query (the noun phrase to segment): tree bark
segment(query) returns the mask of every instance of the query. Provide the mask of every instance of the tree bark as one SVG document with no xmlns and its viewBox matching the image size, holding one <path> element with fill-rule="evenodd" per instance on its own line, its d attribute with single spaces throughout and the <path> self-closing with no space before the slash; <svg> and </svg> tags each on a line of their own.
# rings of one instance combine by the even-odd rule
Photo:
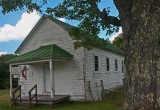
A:
<svg viewBox="0 0 160 110">
<path fill-rule="evenodd" d="M 160 12 L 160 1 L 158 0 L 114 0 L 116 6 L 119 12 L 125 43 L 124 42 L 125 50 L 125 58 L 126 56 L 125 62 L 126 66 L 125 81 L 125 100 L 123 108 L 123 110 L 160 110 L 160 16 L 159 18 Z"/>
</svg>

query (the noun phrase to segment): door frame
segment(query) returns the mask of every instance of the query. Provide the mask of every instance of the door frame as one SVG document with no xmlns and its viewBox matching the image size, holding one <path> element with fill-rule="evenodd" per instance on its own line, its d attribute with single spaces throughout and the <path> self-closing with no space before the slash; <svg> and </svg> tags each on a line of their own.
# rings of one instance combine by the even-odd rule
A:
<svg viewBox="0 0 160 110">
<path fill-rule="evenodd" d="M 46 68 L 47 68 L 49 72 L 49 77 L 50 75 L 49 64 L 45 64 L 43 68 L 43 81 L 44 93 L 50 93 L 50 91 L 51 90 L 47 91 L 46 86 L 46 82 L 45 78 L 46 74 Z M 49 79 L 50 87 L 51 85 L 50 77 L 46 79 Z"/>
</svg>

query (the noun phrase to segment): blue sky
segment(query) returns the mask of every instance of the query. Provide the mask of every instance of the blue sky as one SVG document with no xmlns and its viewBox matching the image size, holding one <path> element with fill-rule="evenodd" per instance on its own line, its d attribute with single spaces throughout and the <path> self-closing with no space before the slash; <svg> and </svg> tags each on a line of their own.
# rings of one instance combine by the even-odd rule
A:
<svg viewBox="0 0 160 110">
<path fill-rule="evenodd" d="M 11 12 L 4 15 L 1 12 L 0 15 L 0 55 L 8 53 L 7 54 L 11 53 L 13 54 L 18 47 L 27 35 L 29 32 L 33 27 L 39 19 L 41 16 L 34 11 L 34 12 L 30 14 L 26 13 L 26 12 L 25 8 L 24 10 L 20 10 L 15 12 Z M 103 3 L 99 4 L 100 9 L 102 9 L 105 7 L 109 6 L 111 10 L 111 15 L 118 16 L 118 13 L 114 5 L 112 0 L 102 0 L 102 2 Z M 48 6 L 55 6 L 63 0 L 48 0 L 48 4 L 42 8 L 44 9 Z M 79 23 L 75 21 L 69 21 L 65 19 L 59 19 L 61 20 L 75 26 Z M 101 32 L 100 36 L 105 38 L 109 38 L 113 37 L 117 35 L 117 33 L 116 33 L 111 36 L 105 36 L 105 32 Z M 0 8 L 0 13 L 2 10 L 0 6 Z M 121 30 L 120 31 L 121 33 Z"/>
</svg>

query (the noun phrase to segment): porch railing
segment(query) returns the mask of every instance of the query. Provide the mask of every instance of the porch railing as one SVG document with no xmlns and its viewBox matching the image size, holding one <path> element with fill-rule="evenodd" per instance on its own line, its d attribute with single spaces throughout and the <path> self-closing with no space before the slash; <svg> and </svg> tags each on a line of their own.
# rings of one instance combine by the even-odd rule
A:
<svg viewBox="0 0 160 110">
<path fill-rule="evenodd" d="M 37 105 L 37 84 L 36 84 L 28 91 L 29 97 L 29 105 L 31 108 L 32 101 L 35 97 L 35 102 Z M 35 94 L 32 95 L 32 91 L 35 90 Z"/>
<path fill-rule="evenodd" d="M 21 94 L 21 85 L 19 85 L 12 93 L 12 104 L 15 105 L 17 103 L 15 102 L 19 100 L 21 104 L 22 103 Z M 19 90 L 19 95 L 18 93 Z M 18 95 L 17 96 L 17 94 L 18 94 Z"/>
</svg>

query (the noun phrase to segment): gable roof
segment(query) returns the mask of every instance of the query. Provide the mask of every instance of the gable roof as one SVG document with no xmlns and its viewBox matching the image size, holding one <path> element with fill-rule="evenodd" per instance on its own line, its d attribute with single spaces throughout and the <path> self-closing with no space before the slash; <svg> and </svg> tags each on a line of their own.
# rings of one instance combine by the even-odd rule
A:
<svg viewBox="0 0 160 110">
<path fill-rule="evenodd" d="M 20 45 L 15 52 L 15 53 L 19 53 L 19 52 L 23 47 L 30 39 L 32 36 L 32 35 L 36 29 L 40 26 L 45 19 L 48 18 L 55 23 L 61 27 L 65 30 L 68 31 L 74 27 L 74 26 L 71 25 L 61 21 L 49 16 L 45 15 L 43 15 L 33 28 L 27 36 Z"/>
<path fill-rule="evenodd" d="M 73 28 L 75 27 L 69 24 L 56 19 L 55 18 L 46 16 L 47 17 L 55 23 L 61 27 L 65 30 L 68 31 Z M 45 15 L 44 14 L 44 16 L 45 16 Z"/>
<path fill-rule="evenodd" d="M 123 55 L 123 50 L 122 50 L 116 46 L 112 44 L 108 41 L 106 41 L 106 44 L 105 49 L 113 52 L 118 54 Z"/>
<path fill-rule="evenodd" d="M 15 52 L 16 54 L 19 53 L 19 52 L 30 39 L 32 36 L 32 35 L 35 31 L 42 23 L 45 19 L 45 15 L 44 17 L 43 15 L 33 28 L 27 36 L 20 45 Z"/>
<path fill-rule="evenodd" d="M 54 44 L 52 45 L 41 46 L 40 48 L 39 48 L 29 52 L 23 54 L 8 61 L 10 63 L 16 63 L 28 61 L 36 61 L 38 60 L 51 59 L 49 58 L 54 59 L 70 59 L 74 56 L 60 47 Z"/>
<path fill-rule="evenodd" d="M 61 27 L 65 30 L 68 31 L 74 27 L 75 26 L 73 26 L 69 24 L 56 19 L 52 17 L 46 16 L 48 15 L 43 15 L 31 31 L 24 40 L 15 52 L 16 53 L 18 53 L 30 39 L 32 36 L 32 35 L 37 28 L 41 25 L 43 21 L 47 18 L 49 19 Z M 106 42 L 105 48 L 104 46 L 103 49 L 113 52 L 118 54 L 123 55 L 123 51 L 114 45 L 107 41 Z"/>
</svg>

